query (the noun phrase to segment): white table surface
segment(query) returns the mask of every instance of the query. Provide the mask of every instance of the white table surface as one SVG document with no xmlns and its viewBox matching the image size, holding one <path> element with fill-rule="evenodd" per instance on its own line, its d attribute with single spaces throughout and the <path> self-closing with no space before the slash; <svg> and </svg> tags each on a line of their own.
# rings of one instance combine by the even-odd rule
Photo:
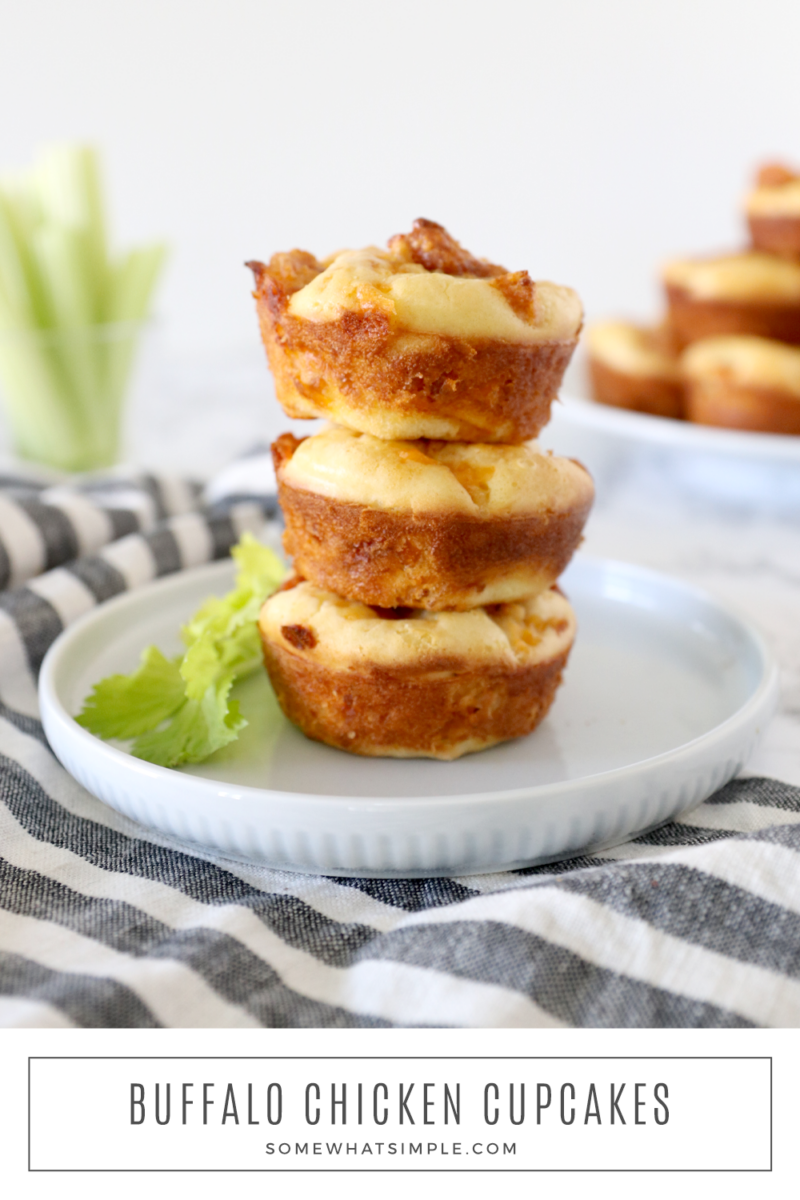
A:
<svg viewBox="0 0 800 1200">
<path fill-rule="evenodd" d="M 701 587 L 747 616 L 769 640 L 781 667 L 782 687 L 779 710 L 749 765 L 749 771 L 779 778 L 800 786 L 800 514 L 795 465 L 748 473 L 747 464 L 649 447 L 609 447 L 559 424 L 557 415 L 541 440 L 557 452 L 581 458 L 596 476 L 597 500 L 588 524 L 583 548 L 589 553 L 636 563 L 663 571 Z M 290 422 L 278 408 L 262 351 L 256 343 L 237 351 L 180 358 L 152 352 L 145 358 L 130 405 L 127 458 L 150 468 L 208 478 L 241 452 L 290 428 L 306 434 L 314 429 L 310 422 Z M 0 428 L 0 453 L 7 448 Z"/>
</svg>

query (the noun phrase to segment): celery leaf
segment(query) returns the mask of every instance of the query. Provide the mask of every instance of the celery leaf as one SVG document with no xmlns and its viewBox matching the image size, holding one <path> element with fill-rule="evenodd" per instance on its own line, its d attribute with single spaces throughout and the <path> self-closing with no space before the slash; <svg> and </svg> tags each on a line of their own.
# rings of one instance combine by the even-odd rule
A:
<svg viewBox="0 0 800 1200">
<path fill-rule="evenodd" d="M 175 713 L 185 701 L 185 685 L 176 660 L 169 660 L 153 645 L 142 652 L 140 666 L 130 675 L 112 675 L 97 684 L 86 701 L 82 712 L 76 719 L 80 725 L 100 737 L 126 739 L 135 737 L 155 727 Z"/>
<path fill-rule="evenodd" d="M 228 699 L 234 678 L 229 677 L 208 687 L 201 699 L 186 699 L 171 721 L 162 728 L 144 733 L 135 740 L 130 750 L 135 756 L 163 766 L 173 767 L 186 763 L 201 762 L 215 751 L 235 740 L 247 721 L 241 716 L 237 702 Z"/>
<path fill-rule="evenodd" d="M 183 656 L 170 661 L 153 645 L 143 652 L 140 665 L 130 676 L 114 675 L 96 684 L 76 721 L 101 738 L 135 739 L 130 750 L 135 756 L 167 767 L 199 762 L 235 739 L 247 722 L 229 695 L 234 682 L 261 664 L 261 651 L 256 619 L 264 599 L 278 587 L 286 571 L 275 554 L 247 533 L 232 552 L 238 568 L 235 588 L 224 597 L 208 599 L 182 630 L 186 650 Z"/>
</svg>

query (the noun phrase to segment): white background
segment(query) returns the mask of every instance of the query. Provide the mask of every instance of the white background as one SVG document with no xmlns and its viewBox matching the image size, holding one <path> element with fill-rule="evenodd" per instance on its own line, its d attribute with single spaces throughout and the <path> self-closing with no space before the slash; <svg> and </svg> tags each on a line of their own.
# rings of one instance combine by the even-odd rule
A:
<svg viewBox="0 0 800 1200">
<path fill-rule="evenodd" d="M 744 237 L 738 205 L 756 162 L 775 155 L 800 163 L 799 5 L 793 0 L 469 0 L 339 1 L 208 0 L 4 0 L 0 44 L 0 170 L 25 164 L 48 140 L 89 139 L 103 149 L 118 243 L 164 237 L 171 245 L 171 260 L 158 298 L 160 374 L 174 404 L 213 424 L 222 395 L 230 411 L 215 452 L 221 459 L 241 438 L 273 435 L 279 422 L 259 345 L 243 260 L 298 245 L 323 254 L 342 246 L 381 242 L 420 214 L 443 222 L 475 252 L 578 288 L 590 317 L 609 313 L 654 314 L 660 303 L 654 268 L 667 255 L 736 246 Z M 200 468 L 216 466 L 214 446 L 197 444 Z"/>
</svg>

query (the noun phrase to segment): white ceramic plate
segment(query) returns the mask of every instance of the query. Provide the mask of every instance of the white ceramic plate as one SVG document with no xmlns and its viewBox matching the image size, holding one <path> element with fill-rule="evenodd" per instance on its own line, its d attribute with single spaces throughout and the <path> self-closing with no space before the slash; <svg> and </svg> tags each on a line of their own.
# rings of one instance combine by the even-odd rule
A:
<svg viewBox="0 0 800 1200">
<path fill-rule="evenodd" d="M 770 434 L 703 426 L 602 405 L 585 397 L 585 368 L 580 359 L 569 370 L 564 392 L 552 409 L 551 420 L 539 439 L 542 445 L 558 454 L 576 458 L 586 465 L 595 478 L 599 498 L 613 489 L 617 480 L 625 477 L 635 461 L 657 475 L 666 466 L 677 492 L 757 508 L 766 502 L 794 510 L 800 503 L 800 436 Z"/>
<path fill-rule="evenodd" d="M 695 455 L 763 465 L 800 467 L 800 436 L 772 434 L 707 426 L 635 412 L 598 403 L 590 398 L 589 373 L 586 351 L 580 347 L 567 369 L 561 396 L 552 408 L 552 419 L 541 437 L 559 453 L 550 435 L 555 431 L 581 430 L 595 438 L 633 446 L 679 451 L 684 456 Z"/>
<path fill-rule="evenodd" d="M 479 872 L 559 859 L 583 849 L 618 843 L 695 805 L 733 776 L 748 758 L 773 709 L 777 691 L 775 667 L 758 633 L 704 594 L 653 572 L 578 556 L 562 580 L 578 614 L 579 634 L 565 680 L 547 720 L 530 736 L 454 762 L 357 758 L 306 739 L 281 716 L 265 676 L 260 671 L 240 686 L 240 700 L 251 722 L 238 741 L 195 768 L 169 770 L 145 763 L 87 733 L 71 719 L 94 683 L 111 672 L 132 670 L 144 645 L 154 641 L 166 653 L 178 652 L 178 626 L 209 593 L 223 594 L 233 579 L 229 561 L 179 575 L 103 605 L 63 633 L 44 659 L 40 687 L 42 716 L 49 742 L 67 770 L 95 796 L 146 827 L 234 856 L 292 870 L 344 875 L 406 876 Z"/>
<path fill-rule="evenodd" d="M 800 465 L 800 436 L 763 433 L 714 427 L 654 416 L 605 405 L 574 395 L 567 395 L 553 409 L 553 418 L 560 423 L 580 426 L 618 439 L 671 447 L 680 450 L 773 462 Z"/>
</svg>

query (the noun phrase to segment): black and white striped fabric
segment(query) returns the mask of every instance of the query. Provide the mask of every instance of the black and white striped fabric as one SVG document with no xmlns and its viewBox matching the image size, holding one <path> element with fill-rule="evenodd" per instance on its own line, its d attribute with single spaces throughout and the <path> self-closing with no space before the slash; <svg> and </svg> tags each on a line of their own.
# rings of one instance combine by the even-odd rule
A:
<svg viewBox="0 0 800 1200">
<path fill-rule="evenodd" d="M 257 530 L 274 511 L 274 497 L 249 492 L 236 471 L 204 496 L 191 484 L 137 475 L 51 488 L 10 476 L 0 481 L 0 720 L 0 1023 L 6 1026 L 245 1027 L 515 1026 L 676 1027 L 797 1026 L 800 1022 L 800 789 L 764 778 L 735 780 L 681 821 L 589 859 L 490 876 L 403 881 L 314 878 L 234 863 L 154 835 L 102 805 L 68 776 L 48 749 L 37 715 L 35 681 L 45 650 L 65 625 L 106 598 L 166 574 L 223 556 L 244 529 Z M 247 479 L 258 479 L 262 463 L 251 459 Z"/>
</svg>

